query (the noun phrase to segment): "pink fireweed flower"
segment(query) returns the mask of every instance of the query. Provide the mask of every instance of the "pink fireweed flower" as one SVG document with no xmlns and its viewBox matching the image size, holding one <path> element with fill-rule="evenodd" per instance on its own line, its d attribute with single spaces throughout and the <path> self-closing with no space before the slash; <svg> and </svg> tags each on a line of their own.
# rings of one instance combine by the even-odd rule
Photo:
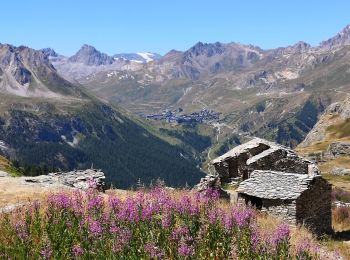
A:
<svg viewBox="0 0 350 260">
<path fill-rule="evenodd" d="M 192 255 L 193 253 L 193 248 L 185 243 L 181 243 L 179 247 L 178 248 L 178 252 L 180 256 L 187 257 Z"/>
<path fill-rule="evenodd" d="M 254 251 L 257 251 L 259 247 L 261 236 L 261 235 L 256 223 L 250 224 L 251 236 L 252 246 Z"/>
<path fill-rule="evenodd" d="M 165 229 L 169 228 L 171 226 L 172 222 L 172 214 L 167 212 L 163 214 L 162 217 L 162 227 Z"/>
<path fill-rule="evenodd" d="M 149 254 L 151 258 L 162 258 L 164 255 L 159 248 L 160 247 L 158 247 L 154 244 L 156 243 L 150 242 L 144 245 L 144 247 L 145 252 L 147 252 Z"/>
<path fill-rule="evenodd" d="M 32 203 L 32 207 L 35 209 L 33 210 L 39 210 L 41 205 L 39 201 L 37 200 L 36 200 Z"/>
<path fill-rule="evenodd" d="M 115 197 L 109 196 L 108 199 L 108 204 L 109 206 L 115 213 L 118 212 L 121 207 L 122 203 L 120 199 Z"/>
<path fill-rule="evenodd" d="M 89 232 L 92 236 L 97 237 L 102 235 L 102 227 L 100 223 L 101 222 L 96 221 L 92 221 L 89 225 Z"/>
<path fill-rule="evenodd" d="M 297 246 L 296 250 L 298 256 L 302 256 L 306 253 L 307 254 L 317 255 L 319 253 L 320 249 L 319 245 L 316 244 L 308 238 L 306 237 L 304 237 Z"/>
<path fill-rule="evenodd" d="M 171 239 L 174 240 L 179 240 L 184 239 L 182 240 L 188 241 L 188 242 L 193 240 L 193 238 L 190 234 L 188 227 L 176 227 L 171 234 Z"/>
<path fill-rule="evenodd" d="M 99 195 L 97 191 L 93 190 L 90 190 L 86 192 L 87 196 L 88 204 L 88 209 L 91 210 L 98 210 L 102 208 L 104 203 L 104 201 L 103 197 Z"/>
<path fill-rule="evenodd" d="M 177 210 L 182 214 L 187 214 L 191 212 L 192 204 L 190 197 L 189 197 L 185 195 L 185 196 L 182 197 L 179 202 L 177 206 Z"/>
<path fill-rule="evenodd" d="M 216 201 L 220 198 L 220 194 L 218 190 L 213 188 L 209 188 L 207 189 L 201 193 L 201 199 L 202 203 L 206 203 Z"/>
<path fill-rule="evenodd" d="M 47 246 L 45 246 L 45 247 L 41 249 L 40 254 L 41 255 L 43 259 L 49 259 L 51 258 L 53 253 L 51 247 Z"/>
<path fill-rule="evenodd" d="M 74 191 L 72 196 L 72 200 L 71 202 L 74 213 L 78 215 L 82 215 L 84 211 L 83 199 L 83 195 L 82 192 L 78 191 Z"/>
<path fill-rule="evenodd" d="M 213 225 L 217 223 L 218 219 L 218 214 L 217 209 L 211 209 L 208 214 L 208 219 L 210 224 Z"/>
<path fill-rule="evenodd" d="M 171 235 L 171 239 L 175 240 L 179 240 L 183 237 L 185 237 L 189 236 L 189 232 L 188 227 L 184 227 L 186 226 L 182 227 L 176 227 L 173 231 Z"/>
<path fill-rule="evenodd" d="M 238 227 L 242 227 L 249 224 L 251 220 L 254 215 L 253 209 L 245 208 L 241 210 L 235 210 L 233 213 L 233 218 L 235 222 L 238 226 Z"/>
<path fill-rule="evenodd" d="M 120 228 L 114 224 L 112 224 L 109 230 L 111 232 L 109 233 L 116 234 L 120 232 Z"/>
<path fill-rule="evenodd" d="M 233 224 L 233 217 L 230 213 L 226 213 L 222 210 L 218 211 L 221 213 L 219 213 L 221 216 L 221 221 L 223 225 L 226 232 L 230 232 L 232 230 Z"/>
<path fill-rule="evenodd" d="M 60 194 L 56 194 L 50 195 L 48 199 L 49 205 L 53 206 L 54 208 L 67 209 L 71 206 L 71 198 L 67 195 L 62 193 Z"/>
<path fill-rule="evenodd" d="M 19 221 L 15 224 L 15 228 L 17 236 L 24 242 L 28 240 L 27 239 L 29 238 L 28 232 L 28 228 L 27 225 L 25 221 Z"/>
<path fill-rule="evenodd" d="M 124 248 L 130 241 L 132 237 L 132 233 L 129 229 L 125 228 L 121 229 L 122 228 L 115 229 L 117 234 L 116 241 L 113 245 L 112 247 L 112 251 L 115 253 L 118 252 Z"/>
<path fill-rule="evenodd" d="M 274 240 L 274 244 L 276 245 L 284 241 L 286 241 L 290 239 L 290 231 L 289 226 L 285 224 L 281 224 L 277 229 L 275 233 Z"/>
<path fill-rule="evenodd" d="M 83 255 L 84 253 L 84 251 L 82 247 L 78 244 L 76 245 L 74 245 L 72 249 L 72 254 L 73 252 L 74 257 L 79 257 Z"/>
<path fill-rule="evenodd" d="M 149 205 L 147 208 L 147 206 L 141 209 L 141 219 L 144 220 L 151 220 L 153 214 L 153 210 Z"/>
</svg>

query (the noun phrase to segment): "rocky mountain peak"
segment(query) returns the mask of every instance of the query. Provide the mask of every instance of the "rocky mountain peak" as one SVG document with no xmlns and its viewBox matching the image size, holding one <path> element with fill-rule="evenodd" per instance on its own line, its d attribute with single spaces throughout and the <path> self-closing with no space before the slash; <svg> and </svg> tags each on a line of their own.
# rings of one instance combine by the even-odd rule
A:
<svg viewBox="0 0 350 260">
<path fill-rule="evenodd" d="M 69 59 L 70 62 L 73 62 L 82 63 L 86 65 L 95 65 L 95 66 L 112 64 L 114 61 L 113 57 L 111 57 L 106 54 L 99 51 L 94 47 L 90 45 L 84 44 L 75 55 L 71 56 Z"/>
<path fill-rule="evenodd" d="M 341 31 L 338 34 L 331 38 L 325 41 L 321 42 L 320 46 L 324 48 L 330 48 L 342 46 L 346 45 L 350 45 L 350 24 L 349 24 Z"/>
<path fill-rule="evenodd" d="M 45 56 L 49 58 L 50 57 L 58 57 L 59 55 L 51 48 L 45 48 L 40 50 L 44 53 Z"/>
<path fill-rule="evenodd" d="M 218 54 L 222 54 L 225 50 L 224 46 L 223 44 L 219 42 L 213 43 L 206 43 L 198 42 L 191 48 L 187 51 L 185 52 L 185 56 L 194 56 L 194 57 L 202 55 L 207 57 L 211 57 L 214 55 Z"/>
<path fill-rule="evenodd" d="M 303 41 L 300 41 L 298 42 L 292 46 L 292 48 L 300 52 L 303 52 L 308 49 L 311 48 L 311 45 Z"/>
</svg>

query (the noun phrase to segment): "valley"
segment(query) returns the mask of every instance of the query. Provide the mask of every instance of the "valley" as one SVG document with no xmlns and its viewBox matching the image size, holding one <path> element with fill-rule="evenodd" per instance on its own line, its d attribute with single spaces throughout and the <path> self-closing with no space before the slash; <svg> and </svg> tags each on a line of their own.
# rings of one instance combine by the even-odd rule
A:
<svg viewBox="0 0 350 260">
<path fill-rule="evenodd" d="M 117 54 L 110 56 L 85 43 L 74 56 L 66 57 L 49 48 L 37 50 L 22 46 L 16 47 L 6 44 L 0 46 L 0 84 L 2 96 L 0 103 L 0 139 L 9 147 L 1 152 L 16 161 L 32 175 L 31 165 L 41 164 L 47 168 L 71 169 L 88 167 L 93 165 L 106 171 L 110 183 L 119 187 L 135 185 L 138 180 L 148 184 L 160 177 L 173 186 L 193 184 L 205 173 L 210 171 L 210 159 L 223 153 L 256 135 L 294 148 L 301 143 L 318 121 L 319 117 L 331 103 L 343 100 L 350 89 L 350 43 L 348 39 L 350 26 L 346 26 L 340 33 L 315 47 L 301 41 L 291 46 L 265 50 L 256 46 L 237 43 L 198 43 L 186 51 L 171 51 L 163 56 L 151 53 Z M 175 165 L 183 170 L 181 175 L 194 175 L 186 180 L 171 171 Z M 138 157 L 145 166 L 138 170 Z M 176 161 L 167 161 L 175 156 Z M 166 176 L 162 172 L 169 172 Z"/>
</svg>

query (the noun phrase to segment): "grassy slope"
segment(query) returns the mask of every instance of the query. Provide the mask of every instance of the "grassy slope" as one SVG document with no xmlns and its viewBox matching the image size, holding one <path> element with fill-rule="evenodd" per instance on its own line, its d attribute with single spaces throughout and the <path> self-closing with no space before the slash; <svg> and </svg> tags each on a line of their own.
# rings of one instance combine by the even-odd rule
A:
<svg viewBox="0 0 350 260">
<path fill-rule="evenodd" d="M 2 156 L 0 156 L 0 170 L 8 173 L 12 176 L 22 176 L 22 174 L 20 170 L 13 166 L 11 162 L 6 158 Z"/>
</svg>

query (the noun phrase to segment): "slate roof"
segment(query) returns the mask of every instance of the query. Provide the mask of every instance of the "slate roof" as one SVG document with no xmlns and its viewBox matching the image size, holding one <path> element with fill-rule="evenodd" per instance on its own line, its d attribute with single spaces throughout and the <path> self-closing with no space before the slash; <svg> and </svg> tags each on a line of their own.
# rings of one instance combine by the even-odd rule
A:
<svg viewBox="0 0 350 260">
<path fill-rule="evenodd" d="M 243 153 L 247 153 L 251 150 L 258 147 L 262 144 L 267 146 L 269 147 L 260 157 L 260 158 L 267 154 L 265 153 L 270 153 L 275 151 L 281 149 L 288 151 L 290 153 L 294 153 L 294 151 L 289 148 L 260 138 L 255 138 L 250 141 L 234 148 L 229 151 L 221 156 L 217 158 L 212 161 L 213 164 L 219 163 L 228 159 L 236 157 L 241 154 Z"/>
<path fill-rule="evenodd" d="M 282 172 L 270 171 L 254 170 L 251 175 L 250 178 L 242 182 L 239 186 L 237 192 L 243 194 L 256 197 L 268 199 L 297 199 L 303 192 L 309 188 L 311 182 L 314 178 L 321 177 L 320 175 L 310 176 L 306 174 L 286 173 Z"/>
</svg>

